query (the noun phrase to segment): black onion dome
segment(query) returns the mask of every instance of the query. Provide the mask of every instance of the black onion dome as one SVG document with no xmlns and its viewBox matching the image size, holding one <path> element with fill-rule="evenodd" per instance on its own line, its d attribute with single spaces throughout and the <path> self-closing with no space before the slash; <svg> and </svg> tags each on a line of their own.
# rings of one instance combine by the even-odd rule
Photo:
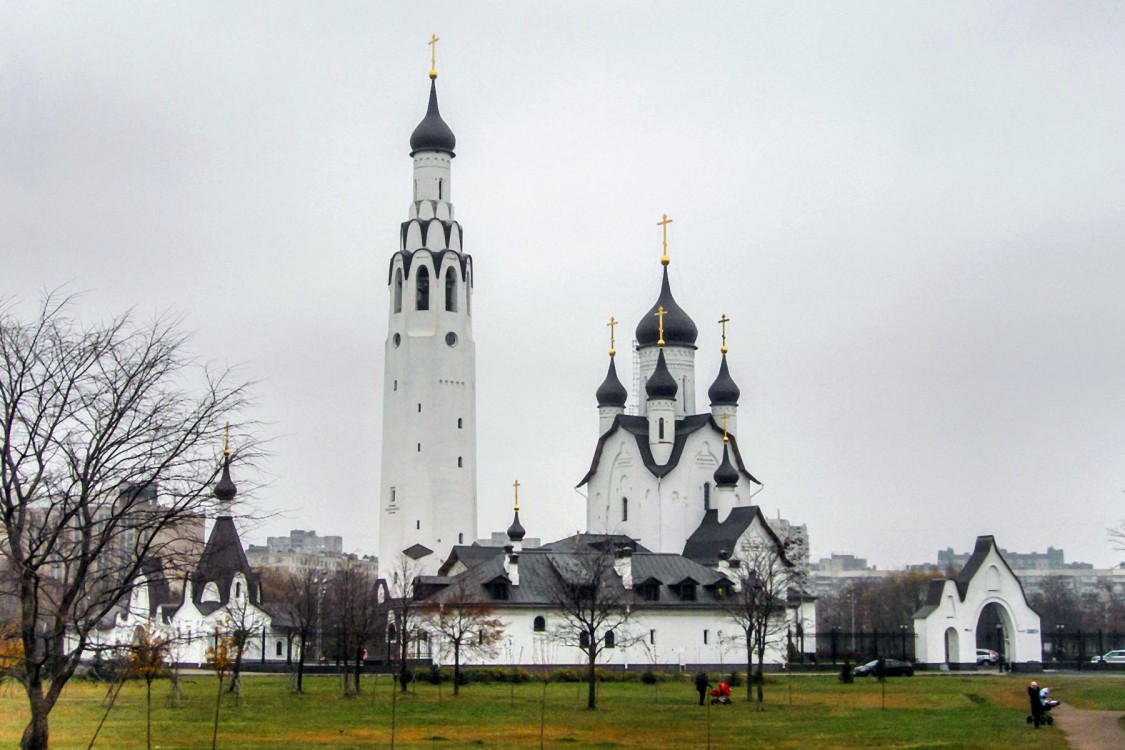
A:
<svg viewBox="0 0 1125 750">
<path fill-rule="evenodd" d="M 683 345 L 694 346 L 698 335 L 698 329 L 690 317 L 676 302 L 670 290 L 667 266 L 663 270 L 663 276 L 660 294 L 657 301 L 637 326 L 635 336 L 640 347 L 657 345 L 660 337 L 660 324 L 656 311 L 662 306 L 666 312 L 663 318 L 664 342 L 669 345 Z"/>
<path fill-rule="evenodd" d="M 456 143 L 455 136 L 450 128 L 441 117 L 439 113 L 436 90 L 436 81 L 431 80 L 431 89 L 428 107 L 426 115 L 413 132 L 410 139 L 411 151 L 411 156 L 420 151 L 435 151 L 448 153 L 451 157 L 455 155 L 453 150 Z"/>
<path fill-rule="evenodd" d="M 648 400 L 665 399 L 671 400 L 676 398 L 679 387 L 667 367 L 663 350 L 659 353 L 656 367 L 645 385 Z"/>
<path fill-rule="evenodd" d="M 516 510 L 514 516 L 513 522 L 506 532 L 510 541 L 515 542 L 523 541 L 526 531 L 519 521 L 518 510 Z"/>
<path fill-rule="evenodd" d="M 726 356 L 723 353 L 720 369 L 717 377 L 708 390 L 708 395 L 712 406 L 726 405 L 737 406 L 740 394 L 740 390 L 729 374 Z"/>
<path fill-rule="evenodd" d="M 225 502 L 232 502 L 237 493 L 237 488 L 230 476 L 230 455 L 225 456 L 221 477 L 213 489 L 213 494 L 216 499 Z"/>
<path fill-rule="evenodd" d="M 714 479 L 717 487 L 732 487 L 736 486 L 739 479 L 739 473 L 732 464 L 729 457 L 728 445 L 724 443 L 723 457 L 721 462 L 714 474 Z"/>
<path fill-rule="evenodd" d="M 624 407 L 628 396 L 627 391 L 620 381 L 616 372 L 614 359 L 611 357 L 606 377 L 596 392 L 598 407 Z"/>
</svg>

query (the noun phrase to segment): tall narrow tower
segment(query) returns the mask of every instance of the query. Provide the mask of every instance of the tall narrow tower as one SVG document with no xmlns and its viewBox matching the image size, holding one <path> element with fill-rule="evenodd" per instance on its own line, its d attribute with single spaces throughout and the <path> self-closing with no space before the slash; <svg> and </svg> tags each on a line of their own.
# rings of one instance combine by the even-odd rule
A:
<svg viewBox="0 0 1125 750">
<path fill-rule="evenodd" d="M 462 228 L 453 216 L 451 162 L 454 157 L 455 136 L 439 114 L 436 86 L 437 69 L 430 69 L 431 83 L 427 113 L 409 139 L 413 163 L 413 196 L 408 220 L 402 223 L 398 250 L 389 261 L 389 326 L 385 349 L 379 558 L 381 575 L 390 579 L 407 564 L 420 574 L 435 574 L 452 544 L 472 544 L 477 535 L 475 383 L 475 351 L 471 322 L 473 269 L 472 257 L 462 252 Z"/>
</svg>

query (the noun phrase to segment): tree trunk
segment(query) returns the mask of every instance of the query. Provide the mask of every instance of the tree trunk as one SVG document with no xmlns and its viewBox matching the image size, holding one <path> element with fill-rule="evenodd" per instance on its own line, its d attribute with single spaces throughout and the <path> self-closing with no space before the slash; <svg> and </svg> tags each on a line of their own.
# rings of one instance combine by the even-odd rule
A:
<svg viewBox="0 0 1125 750">
<path fill-rule="evenodd" d="M 303 675 L 305 660 L 306 637 L 303 632 L 300 636 L 300 648 L 297 667 L 297 693 L 302 695 L 303 689 Z"/>
<path fill-rule="evenodd" d="M 217 731 L 219 720 L 220 707 L 223 689 L 223 680 L 220 674 L 218 681 L 219 683 L 216 702 L 213 727 L 212 750 L 216 750 L 217 740 Z"/>
<path fill-rule="evenodd" d="M 235 659 L 231 673 L 232 675 L 228 688 L 228 692 L 236 692 L 240 686 L 240 676 L 243 654 L 243 647 L 240 641 L 235 650 Z"/>
<path fill-rule="evenodd" d="M 361 643 L 357 648 L 355 663 L 354 682 L 354 686 L 355 694 L 358 695 L 361 693 L 361 686 L 360 682 L 363 663 L 363 647 Z"/>
<path fill-rule="evenodd" d="M 596 649 L 594 643 L 592 636 L 588 653 L 588 664 L 587 668 L 588 686 L 588 709 L 596 709 Z"/>
<path fill-rule="evenodd" d="M 453 696 L 459 696 L 460 678 L 460 663 L 459 658 L 460 646 L 460 642 L 454 642 L 454 656 L 455 662 L 454 679 Z"/>
<path fill-rule="evenodd" d="M 757 686 L 757 710 L 762 712 L 764 700 L 763 694 L 764 686 L 763 661 L 764 661 L 764 647 L 759 645 L 758 652 L 757 669 L 755 677 L 755 682 Z"/>
<path fill-rule="evenodd" d="M 747 655 L 747 680 L 746 685 L 747 695 L 746 700 L 750 703 L 753 699 L 753 648 L 750 630 L 746 629 Z"/>
<path fill-rule="evenodd" d="M 151 737 L 151 691 L 152 677 L 146 674 L 146 746 L 147 750 L 151 750 L 152 746 Z"/>
<path fill-rule="evenodd" d="M 47 750 L 49 737 L 48 718 L 49 711 L 41 695 L 37 696 L 30 695 L 31 718 L 22 736 L 20 746 L 22 750 Z"/>
</svg>

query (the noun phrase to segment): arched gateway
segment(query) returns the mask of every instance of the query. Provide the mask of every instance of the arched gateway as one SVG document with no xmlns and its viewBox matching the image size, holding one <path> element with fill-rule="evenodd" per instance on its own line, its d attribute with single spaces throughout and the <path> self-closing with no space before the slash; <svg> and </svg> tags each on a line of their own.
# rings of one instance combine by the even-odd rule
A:
<svg viewBox="0 0 1125 750">
<path fill-rule="evenodd" d="M 917 661 L 920 666 L 935 668 L 946 665 L 954 669 L 977 665 L 977 648 L 997 651 L 1013 668 L 1040 669 L 1042 648 L 1039 615 L 1029 606 L 1021 584 L 1002 556 L 993 536 L 978 536 L 974 552 L 956 578 L 931 580 L 926 603 L 914 616 L 914 627 L 917 638 Z"/>
</svg>

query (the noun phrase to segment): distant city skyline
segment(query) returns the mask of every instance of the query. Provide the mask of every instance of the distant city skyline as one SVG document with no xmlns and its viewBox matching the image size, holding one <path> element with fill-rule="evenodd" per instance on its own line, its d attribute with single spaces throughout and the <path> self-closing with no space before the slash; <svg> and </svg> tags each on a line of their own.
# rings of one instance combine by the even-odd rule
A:
<svg viewBox="0 0 1125 750">
<path fill-rule="evenodd" d="M 632 383 L 628 340 L 659 289 L 660 215 L 672 216 L 668 237 L 675 298 L 699 325 L 699 400 L 719 365 L 719 317 L 727 314 L 730 371 L 741 388 L 739 435 L 765 516 L 808 525 L 812 559 L 843 551 L 890 569 L 991 533 L 1005 550 L 1061 549 L 1100 568 L 1121 562 L 1106 533 L 1125 517 L 1125 297 L 1119 291 L 1125 272 L 1125 7 L 1118 3 L 838 4 L 779 5 L 655 3 L 307 3 L 73 4 L 0 1 L 0 216 L 6 298 L 28 309 L 46 288 L 81 294 L 80 314 L 97 320 L 132 307 L 142 320 L 168 311 L 181 317 L 199 357 L 260 381 L 254 413 L 271 454 L 238 480 L 261 523 L 239 526 L 247 541 L 306 527 L 344 536 L 345 552 L 376 552 L 387 266 L 411 197 L 410 133 L 426 111 L 431 33 L 436 33 L 441 112 L 456 135 L 455 202 L 475 271 L 473 321 L 477 358 L 479 536 L 508 526 L 513 479 L 521 482 L 521 518 L 528 534 L 548 541 L 582 529 L 586 502 L 574 488 L 590 465 L 598 423 L 594 394 L 607 366 L 609 316 L 617 317 L 620 380 Z"/>
</svg>

